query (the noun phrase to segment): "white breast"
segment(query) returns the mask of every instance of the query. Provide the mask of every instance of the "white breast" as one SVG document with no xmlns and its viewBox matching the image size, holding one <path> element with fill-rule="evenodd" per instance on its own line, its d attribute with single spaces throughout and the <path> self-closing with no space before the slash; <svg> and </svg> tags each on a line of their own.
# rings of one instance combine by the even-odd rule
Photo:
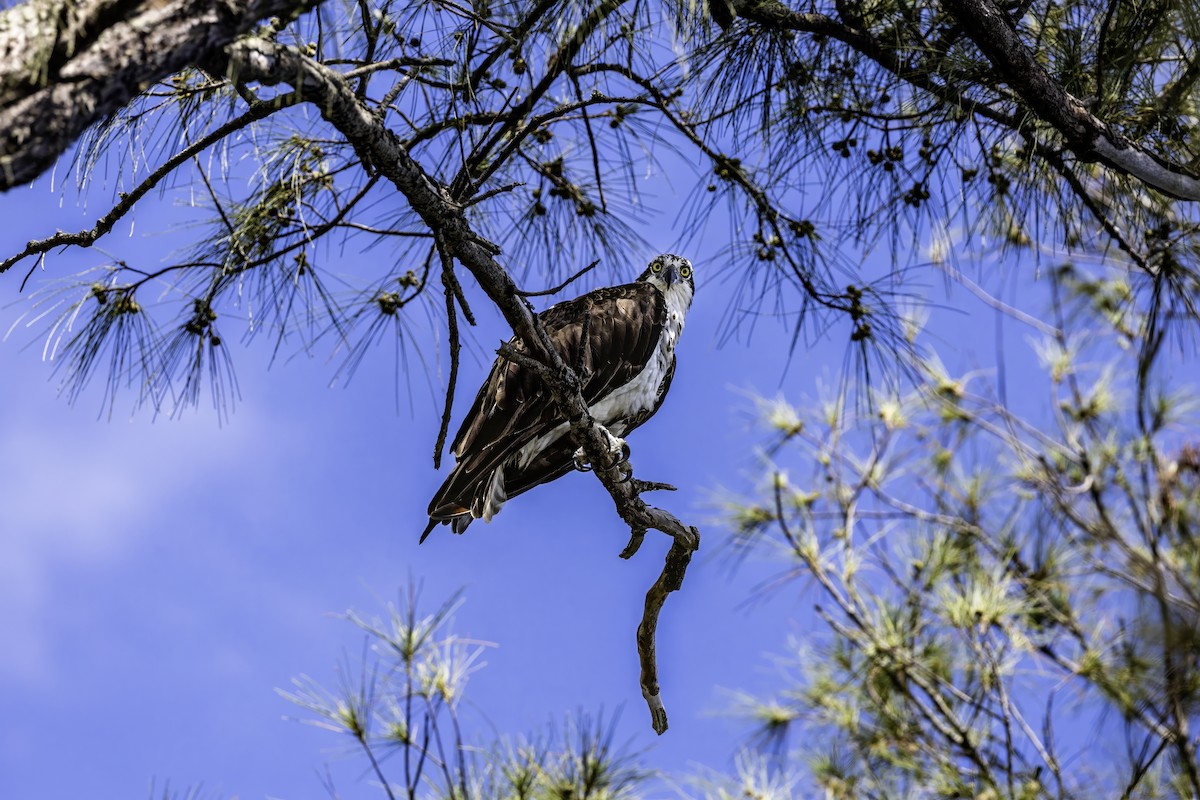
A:
<svg viewBox="0 0 1200 800">
<path fill-rule="evenodd" d="M 672 362 L 675 348 L 684 325 L 686 314 L 692 299 L 691 287 L 686 284 L 675 284 L 666 294 L 667 318 L 659 345 L 646 367 L 631 380 L 589 408 L 594 418 L 617 436 L 622 436 L 626 433 L 625 426 L 616 421 L 653 409 L 657 400 L 658 390 Z"/>
</svg>

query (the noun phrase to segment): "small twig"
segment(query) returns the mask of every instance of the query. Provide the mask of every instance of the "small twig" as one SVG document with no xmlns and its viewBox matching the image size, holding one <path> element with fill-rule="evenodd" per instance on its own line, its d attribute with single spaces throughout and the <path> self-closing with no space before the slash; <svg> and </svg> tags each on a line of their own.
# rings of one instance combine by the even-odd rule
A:
<svg viewBox="0 0 1200 800">
<path fill-rule="evenodd" d="M 423 693 L 421 697 L 425 700 L 427 724 L 432 728 L 432 736 L 437 747 L 437 754 L 434 758 L 434 764 L 441 768 L 446 787 L 451 791 L 453 797 L 453 787 L 455 782 L 450 770 L 450 762 L 446 755 L 443 738 L 438 725 L 438 711 L 434 706 L 434 702 L 428 693 Z"/>
<path fill-rule="evenodd" d="M 46 257 L 45 252 L 38 254 L 38 258 L 27 272 L 19 287 L 19 293 L 23 293 L 28 281 L 32 276 L 40 267 L 44 268 Z"/>
<path fill-rule="evenodd" d="M 211 199 L 229 234 L 231 249 L 240 249 L 236 240 L 237 230 L 224 208 L 198 157 L 193 155 L 193 161 Z M 238 256 L 245 256 L 239 252 Z"/>
<path fill-rule="evenodd" d="M 631 530 L 631 537 L 625 548 L 619 553 L 619 557 L 626 560 L 632 558 L 639 550 L 644 540 L 646 530 Z"/>
<path fill-rule="evenodd" d="M 356 737 L 367 757 L 373 771 L 383 787 L 389 800 L 396 800 L 395 796 L 387 779 L 372 749 L 365 736 L 361 736 Z"/>
<path fill-rule="evenodd" d="M 463 800 L 467 800 L 470 796 L 466 782 L 467 778 L 466 753 L 468 748 L 464 740 L 458 717 L 453 704 L 447 704 L 447 712 L 452 723 L 453 733 L 455 740 L 458 764 L 458 787 Z"/>
<path fill-rule="evenodd" d="M 468 323 L 472 326 L 476 326 L 476 320 L 469 306 L 460 283 L 457 278 L 452 269 L 448 270 L 444 268 L 443 273 L 443 280 L 449 282 L 449 287 L 457 301 Z"/>
<path fill-rule="evenodd" d="M 382 23 L 378 27 L 372 25 L 372 15 L 371 10 L 365 0 L 357 0 L 361 16 L 361 23 L 366 41 L 366 49 L 363 60 L 365 62 L 371 62 L 375 60 L 375 55 Z M 367 90 L 370 74 L 365 74 L 360 79 L 356 90 L 356 94 L 360 100 L 366 100 Z"/>
<path fill-rule="evenodd" d="M 525 298 L 546 296 L 555 294 L 565 288 L 600 264 L 600 260 L 598 259 L 574 274 L 561 284 L 549 289 L 538 291 L 526 291 L 518 289 L 516 293 L 520 296 Z"/>
<path fill-rule="evenodd" d="M 260 102 L 258 97 L 243 83 L 234 81 L 233 85 L 236 93 L 252 108 Z"/>
<path fill-rule="evenodd" d="M 426 763 L 426 759 L 429 754 L 429 741 L 431 734 L 431 729 L 429 712 L 427 710 L 424 714 L 422 729 L 423 735 L 419 756 L 412 782 L 409 788 L 410 798 L 415 798 L 415 791 L 417 786 L 419 786 L 423 771 Z"/>
<path fill-rule="evenodd" d="M 455 305 L 453 261 L 439 243 L 438 250 L 442 264 L 442 279 L 444 290 L 449 332 L 450 368 L 442 417 L 433 457 L 435 469 L 440 469 L 441 460 L 451 418 L 453 401 L 459 368 L 460 340 Z"/>
<path fill-rule="evenodd" d="M 548 367 L 525 353 L 518 350 L 509 342 L 502 342 L 497 350 L 498 355 L 514 363 L 539 375 L 544 380 L 550 377 L 552 373 Z"/>
<path fill-rule="evenodd" d="M 630 481 L 636 493 L 640 494 L 649 491 L 678 491 L 677 487 L 671 484 L 667 483 L 652 481 L 647 481 L 636 479 L 631 479 Z"/>
<path fill-rule="evenodd" d="M 510 192 L 515 189 L 527 184 L 523 182 L 514 182 L 498 187 L 492 189 L 474 196 L 461 204 L 465 208 L 478 204 L 498 195 Z"/>
<path fill-rule="evenodd" d="M 597 190 L 602 212 L 608 213 L 603 190 L 599 159 L 598 148 L 584 98 L 578 75 L 573 71 L 568 71 L 576 92 L 577 98 L 581 105 L 582 116 L 590 147 L 594 175 L 597 185 Z"/>
<path fill-rule="evenodd" d="M 1018 321 L 1031 327 L 1044 335 L 1053 336 L 1059 333 L 1058 329 L 1016 308 L 1005 303 L 972 281 L 955 267 L 948 263 L 943 263 L 936 266 L 941 269 L 951 278 L 961 284 L 969 291 L 986 304 Z"/>
<path fill-rule="evenodd" d="M 382 71 L 388 71 L 411 66 L 423 67 L 428 66 L 436 66 L 447 67 L 454 66 L 456 62 L 446 59 L 427 57 L 399 57 L 391 59 L 366 64 L 339 74 L 346 80 L 360 77 Z M 323 62 L 327 64 L 343 63 L 336 61 Z M 361 63 L 357 60 L 344 63 Z"/>
</svg>

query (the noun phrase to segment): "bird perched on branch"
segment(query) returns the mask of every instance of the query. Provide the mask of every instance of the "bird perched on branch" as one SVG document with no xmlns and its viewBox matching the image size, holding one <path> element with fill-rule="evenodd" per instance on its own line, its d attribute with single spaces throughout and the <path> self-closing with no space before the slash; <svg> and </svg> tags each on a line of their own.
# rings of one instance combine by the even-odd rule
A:
<svg viewBox="0 0 1200 800">
<path fill-rule="evenodd" d="M 623 437 L 649 419 L 661 406 L 672 380 L 676 365 L 675 348 L 694 294 L 692 264 L 678 255 L 665 254 L 655 257 L 636 282 L 599 289 L 555 305 L 540 314 L 539 319 L 559 357 L 579 374 L 584 401 L 609 442 L 610 452 L 624 460 L 629 454 Z M 508 499 L 584 465 L 586 459 L 570 438 L 567 419 L 558 409 L 541 377 L 531 368 L 503 355 L 503 347 L 452 443 L 456 464 L 429 504 L 429 524 L 421 536 L 422 542 L 440 522 L 461 534 L 475 518 L 490 521 Z M 506 347 L 523 354 L 524 346 L 515 336 Z"/>
</svg>

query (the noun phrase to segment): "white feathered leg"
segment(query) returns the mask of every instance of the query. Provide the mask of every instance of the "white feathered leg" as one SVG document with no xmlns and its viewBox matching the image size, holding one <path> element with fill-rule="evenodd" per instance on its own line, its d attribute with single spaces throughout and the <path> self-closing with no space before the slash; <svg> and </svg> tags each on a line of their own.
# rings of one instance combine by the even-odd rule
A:
<svg viewBox="0 0 1200 800">
<path fill-rule="evenodd" d="M 615 458 L 618 465 L 627 461 L 630 450 L 625 440 L 612 434 L 608 429 L 601 425 L 596 425 L 606 438 L 608 453 Z M 578 448 L 574 453 L 573 458 L 576 469 L 583 471 L 588 471 L 592 468 L 589 463 L 584 448 Z"/>
</svg>

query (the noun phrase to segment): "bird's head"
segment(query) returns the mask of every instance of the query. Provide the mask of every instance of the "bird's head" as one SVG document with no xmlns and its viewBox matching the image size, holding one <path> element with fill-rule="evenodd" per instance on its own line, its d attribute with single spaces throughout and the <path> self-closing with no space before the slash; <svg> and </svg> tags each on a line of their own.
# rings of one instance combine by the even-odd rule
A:
<svg viewBox="0 0 1200 800">
<path fill-rule="evenodd" d="M 689 304 L 694 288 L 693 268 L 689 260 L 683 257 L 672 254 L 661 254 L 654 258 L 638 280 L 652 283 L 665 294 L 675 294 L 671 290 L 685 289 Z"/>
</svg>

